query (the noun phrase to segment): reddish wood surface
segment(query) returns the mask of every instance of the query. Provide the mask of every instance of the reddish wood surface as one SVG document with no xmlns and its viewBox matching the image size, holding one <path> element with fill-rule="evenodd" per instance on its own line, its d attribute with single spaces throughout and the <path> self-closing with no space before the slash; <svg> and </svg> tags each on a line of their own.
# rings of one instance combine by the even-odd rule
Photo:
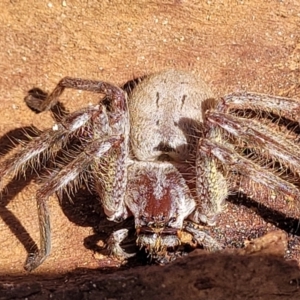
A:
<svg viewBox="0 0 300 300">
<path fill-rule="evenodd" d="M 55 124 L 49 113 L 37 115 L 29 110 L 23 101 L 27 91 L 35 86 L 50 91 L 63 76 L 70 76 L 105 80 L 119 85 L 136 77 L 168 68 L 177 68 L 200 73 L 218 96 L 234 91 L 245 90 L 295 97 L 299 97 L 300 35 L 300 4 L 298 0 L 284 1 L 261 1 L 257 0 L 241 1 L 145 1 L 93 1 L 25 1 L 5 0 L 0 3 L 1 36 L 0 43 L 0 101 L 1 105 L 0 128 L 0 151 L 2 159 L 12 146 L 11 137 L 22 137 L 22 128 L 33 125 L 42 130 Z M 0 210 L 0 273 L 2 281 L 0 299 L 15 298 L 44 299 L 52 293 L 59 299 L 71 297 L 79 289 L 85 289 L 90 300 L 95 296 L 92 282 L 100 282 L 102 286 L 113 285 L 105 281 L 106 275 L 99 271 L 88 271 L 99 267 L 99 262 L 87 245 L 93 240 L 93 228 L 100 221 L 94 199 L 74 199 L 74 206 L 66 201 L 60 205 L 54 195 L 50 202 L 51 216 L 53 232 L 52 253 L 45 263 L 32 274 L 27 275 L 22 267 L 28 251 L 38 242 L 38 233 L 35 197 L 36 186 L 29 175 L 25 180 L 21 179 L 7 184 L 8 192 L 2 195 Z M 179 267 L 181 275 L 169 281 L 172 288 L 166 290 L 158 280 L 152 287 L 155 295 L 162 293 L 166 299 L 182 284 L 182 291 L 189 291 L 188 283 L 196 285 L 196 276 L 200 281 L 199 290 L 210 299 L 218 299 L 217 294 L 228 289 L 228 299 L 239 299 L 237 294 L 244 288 L 241 298 L 270 299 L 294 299 L 299 298 L 297 268 L 279 258 L 275 262 L 268 258 L 233 257 L 200 256 L 167 268 L 149 267 L 140 267 L 127 271 L 118 270 L 107 278 L 122 278 L 128 274 L 137 280 L 131 285 L 119 279 L 130 291 L 137 289 L 145 271 L 146 282 L 158 274 L 174 274 Z M 256 215 L 250 208 L 242 207 L 237 209 L 230 204 L 220 224 L 224 234 L 234 231 L 242 240 L 252 236 L 251 226 L 262 232 L 270 231 L 276 227 Z M 65 94 L 62 102 L 72 111 L 97 100 L 97 95 L 72 91 Z M 111 294 L 98 294 L 110 298 L 120 299 L 126 292 L 116 286 L 114 292 L 107 287 Z M 298 258 L 299 250 L 297 241 L 293 240 L 291 252 L 294 258 Z M 246 273 L 254 283 L 252 291 L 249 281 L 236 281 Z M 263 292 L 259 289 L 265 279 L 269 284 Z M 264 265 L 269 278 L 262 277 Z M 105 220 L 99 224 L 108 231 Z M 277 287 L 282 283 L 287 285 L 278 291 Z M 28 286 L 34 292 L 25 294 Z M 190 299 L 197 298 L 192 290 Z M 78 268 L 86 271 L 77 273 Z M 174 275 L 165 275 L 170 279 Z M 129 295 L 122 299 L 130 299 Z"/>
</svg>

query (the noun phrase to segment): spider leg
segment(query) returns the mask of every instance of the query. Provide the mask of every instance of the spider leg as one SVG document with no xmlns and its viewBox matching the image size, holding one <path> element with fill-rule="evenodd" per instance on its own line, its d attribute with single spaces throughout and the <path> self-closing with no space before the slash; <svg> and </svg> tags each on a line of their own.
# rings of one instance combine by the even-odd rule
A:
<svg viewBox="0 0 300 300">
<path fill-rule="evenodd" d="M 199 151 L 203 157 L 211 157 L 221 162 L 227 168 L 234 173 L 240 174 L 255 184 L 265 186 L 265 189 L 260 189 L 261 196 L 257 199 L 263 199 L 264 203 L 274 209 L 278 210 L 279 207 L 284 208 L 286 213 L 290 216 L 295 218 L 299 218 L 299 211 L 300 191 L 296 186 L 289 182 L 284 180 L 277 175 L 265 168 L 257 164 L 249 159 L 245 158 L 237 153 L 232 149 L 217 142 L 206 139 L 201 139 L 199 146 Z M 248 184 L 246 188 L 250 190 L 254 188 Z M 271 196 L 267 193 L 271 190 Z M 280 195 L 284 195 L 281 198 Z"/>
<path fill-rule="evenodd" d="M 26 167 L 30 166 L 35 166 L 35 162 L 38 162 L 40 156 L 44 154 L 44 159 L 46 159 L 57 151 L 61 149 L 61 147 L 69 141 L 70 136 L 74 135 L 77 136 L 81 134 L 83 129 L 86 132 L 91 132 L 91 126 L 93 126 L 93 120 L 97 119 L 99 129 L 101 127 L 102 132 L 107 130 L 108 122 L 106 114 L 102 111 L 101 106 L 93 106 L 73 113 L 64 118 L 60 124 L 56 124 L 53 128 L 45 131 L 39 136 L 31 138 L 31 141 L 23 146 L 22 149 L 3 162 L 0 167 L 0 189 L 2 188 L 6 177 L 10 175 L 15 176 L 21 171 L 25 171 Z"/>
<path fill-rule="evenodd" d="M 273 185 L 274 191 L 267 181 L 262 181 L 251 179 L 246 171 L 235 174 L 245 174 L 245 176 L 237 176 L 241 185 L 232 187 L 261 200 L 263 194 L 269 206 L 276 209 L 283 208 L 293 215 L 292 206 L 286 204 L 289 193 L 293 190 L 292 195 L 298 195 L 297 187 L 288 181 L 294 180 L 287 174 L 295 175 L 294 181 L 300 176 L 300 161 L 299 157 L 300 149 L 296 142 L 297 134 L 285 127 L 278 128 L 276 123 L 265 119 L 265 124 L 259 119 L 238 117 L 230 113 L 232 109 L 243 110 L 263 111 L 270 114 L 276 114 L 279 118 L 283 116 L 289 120 L 299 122 L 300 108 L 300 102 L 292 99 L 253 93 L 234 93 L 221 99 L 216 110 L 208 110 L 205 115 L 211 128 L 205 138 L 224 146 L 227 139 L 232 143 L 227 150 L 233 154 L 233 149 L 240 152 L 242 159 L 248 162 L 247 166 L 254 170 L 265 173 L 269 179 L 273 178 L 278 183 Z M 197 172 L 196 187 L 199 200 L 198 208 L 194 213 L 194 218 L 206 223 L 211 224 L 222 210 L 222 204 L 228 193 L 227 185 L 231 188 L 237 180 L 234 177 L 235 171 L 223 177 L 224 173 L 232 170 L 226 167 L 226 162 L 222 161 L 223 166 L 214 155 L 205 155 L 200 149 L 197 155 L 196 164 Z M 243 149 L 249 149 L 255 155 L 253 160 L 243 157 Z M 289 186 L 289 192 L 279 189 L 280 184 L 285 184 Z M 225 178 L 228 177 L 227 184 Z M 286 180 L 283 180 L 284 175 Z"/>
<path fill-rule="evenodd" d="M 104 211 L 108 219 L 112 221 L 119 222 L 127 218 L 128 216 L 128 211 L 125 204 L 125 198 L 127 183 L 127 169 L 126 160 L 128 153 L 127 147 L 128 145 L 125 137 L 124 140 L 119 147 L 110 152 L 110 155 L 101 160 L 102 159 L 95 159 L 93 166 L 93 170 L 95 189 L 100 196 Z"/>
<path fill-rule="evenodd" d="M 54 89 L 49 95 L 45 94 L 43 97 L 42 101 L 39 95 L 35 96 L 34 93 L 30 93 L 25 99 L 28 106 L 37 111 L 43 111 L 48 110 L 52 107 L 57 103 L 58 99 L 66 88 L 68 88 L 87 91 L 104 94 L 112 101 L 112 109 L 113 111 L 117 110 L 124 111 L 126 110 L 126 97 L 124 91 L 120 88 L 111 84 L 106 82 L 89 80 L 69 77 L 64 77 L 66 78 L 61 79 L 57 85 Z"/>
<path fill-rule="evenodd" d="M 288 167 L 294 174 L 300 175 L 300 157 L 299 159 L 300 148 L 297 144 L 286 138 L 284 133 L 276 131 L 254 119 L 249 119 L 239 118 L 231 115 L 212 111 L 206 117 L 211 124 L 216 125 L 224 130 L 226 137 L 226 133 L 235 137 L 239 144 L 244 148 L 249 148 L 253 149 L 263 157 L 265 157 L 270 160 L 275 160 L 274 159 Z"/>
<path fill-rule="evenodd" d="M 91 164 L 93 163 L 95 158 L 103 156 L 114 148 L 118 148 L 123 141 L 123 138 L 113 136 L 95 140 L 90 144 L 86 146 L 85 150 L 78 155 L 74 160 L 67 165 L 51 178 L 38 190 L 36 195 L 38 212 L 40 233 L 40 250 L 36 253 L 31 253 L 29 254 L 24 267 L 27 271 L 31 271 L 38 267 L 46 258 L 49 254 L 51 249 L 51 234 L 49 212 L 47 204 L 48 198 L 54 193 L 63 189 L 75 179 L 83 172 L 88 169 Z"/>
<path fill-rule="evenodd" d="M 203 246 L 203 248 L 208 250 L 211 251 L 216 251 L 221 250 L 224 248 L 218 242 L 207 233 L 206 232 L 195 227 L 192 223 L 188 222 L 185 222 L 183 229 L 192 234 L 193 237 L 197 244 Z"/>
<path fill-rule="evenodd" d="M 193 213 L 189 218 L 191 220 L 198 224 L 202 222 L 212 226 L 215 225 L 217 216 L 223 211 L 224 202 L 228 195 L 228 186 L 226 178 L 219 168 L 219 164 L 215 158 L 208 155 L 205 155 L 198 149 L 196 157 L 196 197 L 197 207 Z M 206 134 L 208 139 L 218 142 L 223 142 L 219 131 L 212 129 Z"/>
<path fill-rule="evenodd" d="M 121 229 L 112 233 L 109 238 L 107 243 L 107 247 L 113 257 L 115 257 L 122 261 L 127 259 L 136 255 L 136 253 L 129 254 L 122 249 L 120 245 L 124 239 L 128 236 L 128 230 L 126 229 Z"/>
<path fill-rule="evenodd" d="M 217 107 L 217 110 L 221 112 L 226 112 L 231 109 L 250 109 L 260 111 L 264 111 L 274 113 L 276 114 L 298 122 L 300 121 L 300 101 L 293 99 L 283 97 L 273 96 L 264 94 L 245 92 L 238 93 L 233 93 L 226 96 L 222 98 Z"/>
</svg>

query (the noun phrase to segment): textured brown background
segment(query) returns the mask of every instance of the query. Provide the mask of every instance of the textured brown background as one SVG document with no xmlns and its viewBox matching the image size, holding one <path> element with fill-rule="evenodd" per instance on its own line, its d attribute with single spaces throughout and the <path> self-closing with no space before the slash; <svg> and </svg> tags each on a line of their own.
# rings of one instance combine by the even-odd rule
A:
<svg viewBox="0 0 300 300">
<path fill-rule="evenodd" d="M 32 1 L 2 0 L 0 4 L 0 99 L 1 103 L 0 130 L 1 153 L 6 154 L 10 142 L 5 135 L 18 137 L 21 133 L 13 130 L 32 125 L 44 129 L 55 124 L 48 112 L 37 116 L 27 108 L 23 101 L 27 91 L 34 86 L 50 91 L 63 76 L 70 76 L 104 80 L 120 84 L 138 76 L 169 68 L 178 68 L 201 74 L 218 96 L 234 91 L 245 90 L 297 97 L 299 93 L 300 41 L 300 2 L 295 0 L 285 1 L 262 1 L 258 0 L 240 1 L 179 1 L 128 1 L 109 0 L 99 1 L 90 0 L 80 1 Z M 31 280 L 22 268 L 28 250 L 33 241 L 38 241 L 37 219 L 34 195 L 36 186 L 27 179 L 8 184 L 9 192 L 3 196 L 0 209 L 0 274 L 4 281 L 9 274 L 21 275 Z M 52 255 L 35 273 L 52 277 L 78 268 L 94 268 L 98 266 L 92 252 L 84 246 L 83 240 L 92 234 L 91 226 L 80 226 L 67 218 L 54 197 L 50 203 L 53 232 Z M 65 94 L 63 102 L 71 110 L 98 100 L 94 95 L 72 91 Z M 119 297 L 117 292 L 110 297 Z"/>
</svg>

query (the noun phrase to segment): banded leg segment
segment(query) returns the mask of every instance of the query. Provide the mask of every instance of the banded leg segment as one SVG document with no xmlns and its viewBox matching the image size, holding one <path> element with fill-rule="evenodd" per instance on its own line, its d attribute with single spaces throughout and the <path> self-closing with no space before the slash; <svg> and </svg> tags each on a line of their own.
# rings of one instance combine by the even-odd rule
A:
<svg viewBox="0 0 300 300">
<path fill-rule="evenodd" d="M 117 137 L 109 137 L 97 140 L 88 145 L 85 150 L 81 153 L 72 161 L 46 182 L 37 192 L 37 204 L 39 220 L 40 236 L 40 250 L 36 253 L 30 253 L 24 266 L 27 271 L 32 271 L 42 263 L 50 253 L 51 247 L 51 233 L 49 213 L 47 202 L 49 197 L 56 192 L 63 189 L 74 180 L 83 172 L 87 170 L 94 161 L 95 157 L 101 157 L 116 148 L 118 148 L 123 141 L 123 138 Z"/>
<path fill-rule="evenodd" d="M 274 209 L 283 211 L 291 217 L 297 218 L 299 217 L 300 201 L 300 190 L 294 185 L 284 180 L 277 175 L 265 168 L 240 155 L 233 150 L 219 143 L 206 139 L 202 139 L 200 146 L 200 152 L 205 156 L 213 156 L 223 164 L 232 172 L 239 174 L 255 184 L 241 185 L 240 190 L 244 192 L 243 188 L 245 188 L 248 195 L 257 194 L 257 188 L 261 196 L 256 199 L 262 199 L 262 203 Z"/>
</svg>

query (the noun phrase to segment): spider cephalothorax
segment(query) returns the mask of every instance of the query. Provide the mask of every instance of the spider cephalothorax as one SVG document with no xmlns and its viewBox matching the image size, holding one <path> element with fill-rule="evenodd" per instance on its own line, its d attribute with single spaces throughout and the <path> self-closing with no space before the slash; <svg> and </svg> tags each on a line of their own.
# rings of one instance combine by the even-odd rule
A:
<svg viewBox="0 0 300 300">
<path fill-rule="evenodd" d="M 197 243 L 212 250 L 219 250 L 223 246 L 206 233 L 192 226 L 189 221 L 199 224 L 214 225 L 224 206 L 224 201 L 230 192 L 241 192 L 250 196 L 255 200 L 295 218 L 299 218 L 299 179 L 300 165 L 298 140 L 300 103 L 296 100 L 253 93 L 234 93 L 216 101 L 207 85 L 196 76 L 180 71 L 171 70 L 145 77 L 130 93 L 128 99 L 126 92 L 115 86 L 103 82 L 71 78 L 63 78 L 51 94 L 32 91 L 26 99 L 28 105 L 38 111 L 53 109 L 65 87 L 105 94 L 105 98 L 97 104 L 62 117 L 57 125 L 35 137 L 13 156 L 5 161 L 0 168 L 0 188 L 6 176 L 14 175 L 43 155 L 47 158 L 55 157 L 54 153 L 63 148 L 73 158 L 62 164 L 56 164 L 59 168 L 53 171 L 37 192 L 38 211 L 40 231 L 40 251 L 29 255 L 25 265 L 26 270 L 32 270 L 42 263 L 50 252 L 50 223 L 47 201 L 50 195 L 63 190 L 85 174 L 93 180 L 93 189 L 100 195 L 101 203 L 108 218 L 113 221 L 121 221 L 133 214 L 137 235 L 137 245 L 147 250 L 154 260 L 163 263 L 174 258 L 169 251 L 176 249 L 181 242 L 181 232 L 190 232 Z M 119 245 L 127 234 L 127 230 L 122 229 L 112 233 L 107 245 L 112 254 L 120 258 L 130 257 Z M 70 145 L 75 139 L 76 145 L 75 157 Z"/>
</svg>

